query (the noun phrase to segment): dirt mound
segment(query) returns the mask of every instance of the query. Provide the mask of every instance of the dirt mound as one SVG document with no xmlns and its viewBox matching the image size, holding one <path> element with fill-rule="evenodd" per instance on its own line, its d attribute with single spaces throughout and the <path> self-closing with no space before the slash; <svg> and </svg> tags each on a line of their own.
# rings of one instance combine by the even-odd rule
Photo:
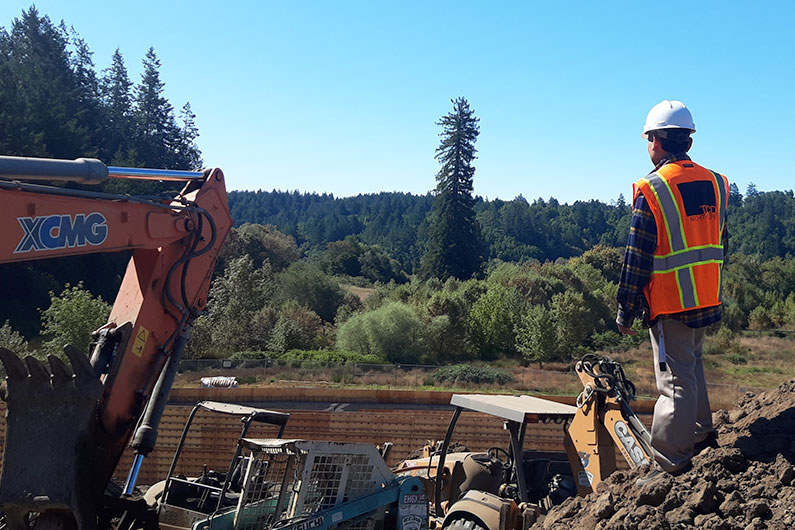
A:
<svg viewBox="0 0 795 530">
<path fill-rule="evenodd" d="M 635 487 L 635 481 L 644 471 L 617 472 L 598 487 L 596 492 L 585 498 L 574 498 L 553 509 L 534 529 L 557 530 L 585 530 L 602 529 L 631 530 L 656 530 L 698 528 L 721 530 L 748 529 L 795 529 L 795 393 L 795 379 L 776 389 L 756 396 L 748 393 L 733 411 L 717 411 L 713 416 L 721 448 L 707 450 L 694 458 L 692 470 L 676 478 L 666 475 L 640 488 Z"/>
</svg>

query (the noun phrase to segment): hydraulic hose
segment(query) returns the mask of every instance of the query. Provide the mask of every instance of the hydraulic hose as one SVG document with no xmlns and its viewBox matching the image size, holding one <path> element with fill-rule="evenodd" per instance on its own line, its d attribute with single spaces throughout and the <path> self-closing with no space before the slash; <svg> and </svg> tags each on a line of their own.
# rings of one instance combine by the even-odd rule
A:
<svg viewBox="0 0 795 530">
<path fill-rule="evenodd" d="M 182 333 L 177 340 L 173 350 L 155 385 L 152 395 L 147 405 L 142 421 L 135 434 L 132 444 L 135 454 L 135 459 L 125 487 L 125 494 L 132 494 L 139 469 L 143 459 L 154 449 L 158 435 L 159 426 L 178 367 L 182 352 L 188 339 L 187 333 Z"/>
</svg>

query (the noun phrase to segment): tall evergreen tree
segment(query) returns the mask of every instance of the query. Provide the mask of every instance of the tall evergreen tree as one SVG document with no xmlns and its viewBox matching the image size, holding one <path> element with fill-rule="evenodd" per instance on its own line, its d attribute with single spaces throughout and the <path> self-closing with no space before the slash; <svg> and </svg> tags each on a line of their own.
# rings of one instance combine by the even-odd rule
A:
<svg viewBox="0 0 795 530">
<path fill-rule="evenodd" d="M 196 138 L 200 135 L 197 127 L 195 121 L 196 116 L 193 112 L 190 103 L 186 102 L 181 111 L 179 117 L 182 124 L 178 150 L 180 158 L 188 162 L 188 169 L 198 169 L 202 167 L 202 160 L 200 151 L 196 143 Z"/>
<path fill-rule="evenodd" d="M 106 110 L 110 133 L 106 139 L 105 146 L 106 159 L 115 165 L 135 165 L 135 155 L 132 141 L 132 86 L 123 57 L 118 47 L 112 57 L 111 66 L 104 70 L 101 85 L 102 96 Z"/>
<path fill-rule="evenodd" d="M 730 185 L 729 197 L 728 201 L 730 207 L 741 207 L 743 203 L 743 197 L 736 183 L 732 182 Z"/>
<path fill-rule="evenodd" d="M 461 97 L 453 101 L 453 111 L 443 117 L 436 123 L 444 128 L 440 136 L 442 140 L 434 157 L 442 164 L 437 176 L 436 197 L 431 215 L 429 233 L 425 254 L 422 258 L 420 272 L 421 276 L 445 279 L 452 277 L 464 279 L 480 273 L 484 259 L 484 242 L 475 214 L 473 192 L 473 178 L 475 169 L 472 165 L 476 152 L 474 145 L 479 134 L 479 121 L 465 98 Z"/>
<path fill-rule="evenodd" d="M 141 163 L 149 167 L 159 167 L 171 169 L 194 169 L 201 164 L 201 155 L 194 141 L 198 133 L 194 120 L 195 116 L 188 105 L 183 111 L 182 118 L 187 130 L 179 127 L 175 118 L 173 105 L 163 95 L 165 83 L 160 79 L 160 62 L 153 48 L 149 48 L 143 61 L 144 69 L 140 83 L 135 89 L 134 122 L 137 136 L 136 151 Z"/>
<path fill-rule="evenodd" d="M 141 81 L 135 90 L 136 96 L 135 111 L 138 151 L 145 165 L 152 167 L 173 167 L 167 147 L 167 138 L 174 133 L 175 125 L 172 105 L 163 95 L 165 83 L 161 81 L 159 71 L 161 64 L 153 48 L 149 48 L 143 61 L 144 68 Z"/>
<path fill-rule="evenodd" d="M 79 114 L 82 127 L 90 139 L 90 145 L 87 145 L 83 156 L 103 157 L 106 153 L 99 148 L 105 141 L 108 131 L 108 125 L 104 107 L 101 99 L 100 84 L 96 74 L 93 58 L 93 54 L 85 40 L 81 38 L 72 26 L 69 32 L 71 45 L 70 62 L 78 89 L 77 96 L 79 103 Z"/>
</svg>

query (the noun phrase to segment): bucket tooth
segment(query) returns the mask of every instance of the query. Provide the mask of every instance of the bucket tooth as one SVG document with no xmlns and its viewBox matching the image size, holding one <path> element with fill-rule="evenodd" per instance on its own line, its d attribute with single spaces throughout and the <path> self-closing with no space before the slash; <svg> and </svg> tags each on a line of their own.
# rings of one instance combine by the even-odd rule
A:
<svg viewBox="0 0 795 530">
<path fill-rule="evenodd" d="M 28 371 L 24 363 L 16 354 L 5 348 L 0 348 L 0 360 L 4 366 L 6 371 L 8 382 L 15 382 L 27 380 L 28 375 Z"/>
<path fill-rule="evenodd" d="M 87 356 L 71 345 L 64 346 L 64 353 L 70 360 L 75 377 L 77 386 L 90 382 L 98 381 L 93 369 Z"/>
<path fill-rule="evenodd" d="M 33 356 L 27 356 L 24 360 L 27 366 L 30 378 L 30 382 L 33 384 L 44 385 L 49 385 L 50 381 L 50 374 L 41 362 Z"/>
<path fill-rule="evenodd" d="M 59 358 L 50 354 L 48 357 L 48 361 L 50 365 L 50 370 L 52 374 L 52 381 L 53 387 L 66 384 L 71 383 L 73 378 L 73 373 L 65 363 Z"/>
</svg>

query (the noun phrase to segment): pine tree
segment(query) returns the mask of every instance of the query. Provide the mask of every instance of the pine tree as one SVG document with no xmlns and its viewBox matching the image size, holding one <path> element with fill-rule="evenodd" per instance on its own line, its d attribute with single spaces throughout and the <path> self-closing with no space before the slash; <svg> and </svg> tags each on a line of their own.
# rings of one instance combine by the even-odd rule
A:
<svg viewBox="0 0 795 530">
<path fill-rule="evenodd" d="M 728 202 L 730 207 L 741 207 L 743 203 L 743 196 L 740 192 L 737 184 L 733 182 L 730 185 Z"/>
<path fill-rule="evenodd" d="M 101 91 L 104 104 L 107 113 L 108 127 L 110 131 L 104 146 L 105 158 L 115 165 L 134 165 L 135 154 L 131 140 L 132 136 L 132 86 L 123 57 L 118 47 L 113 54 L 111 66 L 104 70 L 101 85 Z"/>
<path fill-rule="evenodd" d="M 137 138 L 135 149 L 141 163 L 149 167 L 159 167 L 171 169 L 197 169 L 201 164 L 201 155 L 195 143 L 198 132 L 194 121 L 195 117 L 188 104 L 183 110 L 181 117 L 185 125 L 185 129 L 180 128 L 175 118 L 173 106 L 163 95 L 165 84 L 160 78 L 159 71 L 161 64 L 153 48 L 149 48 L 143 61 L 144 70 L 140 84 L 135 89 L 134 121 Z"/>
<path fill-rule="evenodd" d="M 188 162 L 188 169 L 200 169 L 202 165 L 201 153 L 196 143 L 196 138 L 200 135 L 195 122 L 196 115 L 192 111 L 190 103 L 186 102 L 180 113 L 180 120 L 182 124 L 179 147 L 178 147 L 180 158 Z"/>
<path fill-rule="evenodd" d="M 135 116 L 137 139 L 137 151 L 142 163 L 149 167 L 159 167 L 173 169 L 186 169 L 184 161 L 180 160 L 177 154 L 180 138 L 180 133 L 175 120 L 173 106 L 163 95 L 165 83 L 161 81 L 159 71 L 161 64 L 153 48 L 149 48 L 143 61 L 144 69 L 140 84 L 136 87 Z"/>
<path fill-rule="evenodd" d="M 166 162 L 165 149 L 165 137 L 170 124 L 168 119 L 173 117 L 173 108 L 163 95 L 164 84 L 160 79 L 159 71 L 160 63 L 153 48 L 149 48 L 143 61 L 144 69 L 140 83 L 135 89 L 135 116 L 137 139 L 137 149 L 145 165 L 156 167 L 164 166 Z"/>
<path fill-rule="evenodd" d="M 93 55 L 86 42 L 79 35 L 72 26 L 69 31 L 71 48 L 70 63 L 78 89 L 77 94 L 80 110 L 82 132 L 91 139 L 82 156 L 88 156 L 97 157 L 106 154 L 98 148 L 106 141 L 108 131 L 104 108 L 101 98 L 99 81 L 94 68 Z"/>
<path fill-rule="evenodd" d="M 482 235 L 474 212 L 473 179 L 475 168 L 471 165 L 476 156 L 475 143 L 479 134 L 479 122 L 466 99 L 462 97 L 452 101 L 454 110 L 436 122 L 444 129 L 440 135 L 442 139 L 434 157 L 442 164 L 437 176 L 436 197 L 430 219 L 430 227 L 426 250 L 421 262 L 420 275 L 426 278 L 435 277 L 445 280 L 450 277 L 465 279 L 480 273 L 484 258 L 484 245 Z"/>
</svg>

